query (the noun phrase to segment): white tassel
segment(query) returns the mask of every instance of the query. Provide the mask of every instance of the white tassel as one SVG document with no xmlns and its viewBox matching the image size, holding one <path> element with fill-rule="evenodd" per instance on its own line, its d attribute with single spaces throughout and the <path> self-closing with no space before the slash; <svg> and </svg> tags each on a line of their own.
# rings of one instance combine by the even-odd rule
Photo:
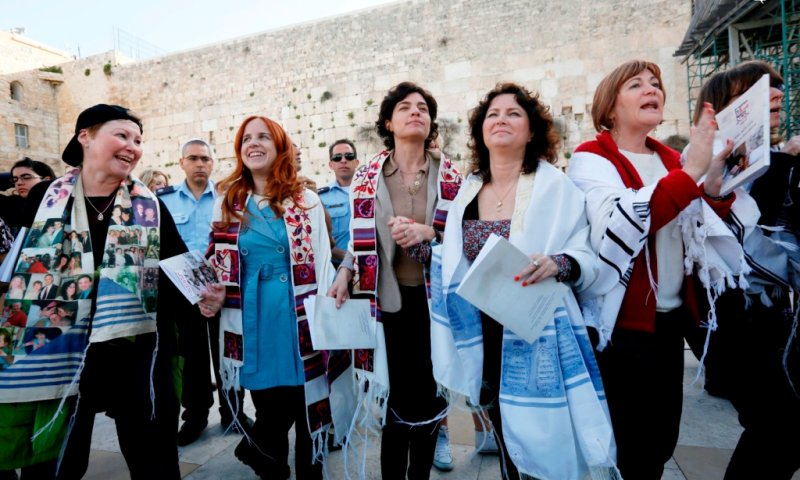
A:
<svg viewBox="0 0 800 480">
<path fill-rule="evenodd" d="M 80 377 L 85 366 L 86 357 L 90 344 L 87 344 L 83 352 L 81 362 L 69 385 L 65 391 L 55 412 L 51 419 L 47 423 L 34 433 L 31 439 L 32 441 L 45 431 L 50 429 L 56 420 L 63 408 L 72 391 L 78 384 Z"/>
<path fill-rule="evenodd" d="M 150 385 L 150 398 L 152 411 L 151 412 L 151 420 L 155 420 L 156 416 L 155 392 L 154 379 L 155 366 L 159 347 L 159 333 L 157 328 L 155 334 L 155 344 L 154 349 L 151 360 L 150 376 L 149 381 Z"/>
</svg>

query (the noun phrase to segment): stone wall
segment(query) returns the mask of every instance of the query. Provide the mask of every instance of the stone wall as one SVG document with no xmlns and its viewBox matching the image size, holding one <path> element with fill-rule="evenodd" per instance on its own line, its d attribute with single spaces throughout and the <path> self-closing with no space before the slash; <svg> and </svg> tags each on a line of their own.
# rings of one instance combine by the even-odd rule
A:
<svg viewBox="0 0 800 480">
<path fill-rule="evenodd" d="M 362 160 L 381 149 L 373 129 L 379 103 L 389 88 L 402 80 L 415 80 L 430 90 L 439 101 L 439 115 L 445 150 L 453 157 L 465 158 L 468 112 L 497 81 L 512 79 L 540 92 L 564 131 L 564 154 L 594 135 L 589 111 L 595 86 L 606 73 L 625 60 L 641 57 L 661 64 L 668 94 L 664 122 L 655 134 L 660 138 L 689 131 L 685 70 L 672 55 L 689 22 L 690 2 L 655 0 L 546 1 L 542 0 L 414 0 L 240 38 L 147 61 L 119 64 L 115 58 L 111 75 L 99 74 L 107 58 L 92 58 L 64 65 L 63 83 L 55 87 L 55 102 L 51 91 L 41 96 L 60 124 L 56 132 L 49 132 L 45 150 L 52 149 L 54 133 L 60 146 L 67 144 L 79 110 L 98 102 L 119 103 L 133 108 L 145 118 L 145 153 L 140 169 L 152 165 L 168 170 L 176 180 L 183 178 L 177 166 L 181 142 L 198 137 L 213 143 L 219 160 L 217 178 L 231 169 L 235 131 L 247 115 L 263 114 L 278 120 L 303 150 L 304 173 L 325 184 L 332 178 L 327 166 L 327 146 L 340 137 L 355 138 Z M 8 152 L 0 151 L 0 163 L 11 160 Z M 7 105 L 0 103 L 0 121 L 6 116 Z M 12 81 L 14 75 L 5 75 L 0 82 Z M 93 69 L 89 78 L 84 75 L 85 67 Z"/>
<path fill-rule="evenodd" d="M 0 74 L 4 74 L 37 68 L 54 66 L 72 60 L 71 56 L 67 53 L 18 35 L 7 32 L 0 31 Z"/>
</svg>

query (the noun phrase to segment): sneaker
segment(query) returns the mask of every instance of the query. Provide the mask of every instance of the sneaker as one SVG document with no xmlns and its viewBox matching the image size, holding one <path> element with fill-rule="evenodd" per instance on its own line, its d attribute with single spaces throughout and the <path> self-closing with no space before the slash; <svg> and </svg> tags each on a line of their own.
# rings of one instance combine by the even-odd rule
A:
<svg viewBox="0 0 800 480">
<path fill-rule="evenodd" d="M 475 445 L 478 453 L 483 454 L 497 454 L 499 450 L 494 433 L 491 431 L 488 432 L 484 431 L 475 431 Z"/>
<path fill-rule="evenodd" d="M 450 445 L 448 428 L 446 425 L 442 425 L 439 430 L 435 450 L 433 463 L 434 467 L 441 471 L 451 471 L 454 467 L 454 460 L 452 454 Z"/>
</svg>

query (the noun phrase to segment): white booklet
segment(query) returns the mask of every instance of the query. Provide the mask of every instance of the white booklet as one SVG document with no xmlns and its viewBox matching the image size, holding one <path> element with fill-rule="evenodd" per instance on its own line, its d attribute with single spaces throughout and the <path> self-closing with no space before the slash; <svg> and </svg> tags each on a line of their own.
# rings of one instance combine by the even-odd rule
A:
<svg viewBox="0 0 800 480">
<path fill-rule="evenodd" d="M 204 290 L 207 285 L 218 282 L 214 269 L 198 251 L 194 250 L 186 253 L 162 260 L 159 263 L 162 269 L 181 292 L 194 306 L 200 299 L 200 293 Z"/>
<path fill-rule="evenodd" d="M 514 277 L 527 265 L 531 263 L 531 259 L 506 239 L 497 235 L 492 234 L 466 274 L 456 293 L 528 342 L 533 343 L 553 317 L 555 309 L 562 304 L 562 298 L 570 288 L 552 278 L 523 287 L 520 282 L 514 281 Z"/>
<path fill-rule="evenodd" d="M 770 104 L 769 99 L 770 79 L 768 74 L 764 74 L 752 87 L 716 115 L 716 120 L 719 126 L 715 139 L 715 152 L 722 148 L 727 138 L 734 141 L 733 153 L 726 159 L 727 166 L 720 194 L 726 195 L 747 182 L 751 182 L 767 172 L 770 162 Z"/>
<path fill-rule="evenodd" d="M 303 300 L 308 320 L 312 343 L 315 350 L 368 349 L 377 347 L 376 332 L 377 324 L 370 311 L 370 301 L 365 299 L 348 299 L 340 308 L 336 308 L 334 298 L 323 295 L 312 295 Z"/>
<path fill-rule="evenodd" d="M 0 282 L 9 283 L 18 262 L 19 257 L 27 232 L 27 227 L 21 227 L 14 241 L 9 249 L 3 262 L 0 266 Z"/>
</svg>

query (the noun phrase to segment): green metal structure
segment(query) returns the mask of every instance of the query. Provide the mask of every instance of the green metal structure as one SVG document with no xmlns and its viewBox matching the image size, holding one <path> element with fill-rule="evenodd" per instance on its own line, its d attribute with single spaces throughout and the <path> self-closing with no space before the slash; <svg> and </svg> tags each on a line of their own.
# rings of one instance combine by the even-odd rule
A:
<svg viewBox="0 0 800 480">
<path fill-rule="evenodd" d="M 688 114 L 691 120 L 697 96 L 704 82 L 710 75 L 746 60 L 759 59 L 770 62 L 784 77 L 786 91 L 784 111 L 787 113 L 780 131 L 785 139 L 791 134 L 800 134 L 800 0 L 693 0 L 691 21 L 683 41 L 673 56 L 681 57 L 686 65 L 689 90 Z"/>
</svg>

